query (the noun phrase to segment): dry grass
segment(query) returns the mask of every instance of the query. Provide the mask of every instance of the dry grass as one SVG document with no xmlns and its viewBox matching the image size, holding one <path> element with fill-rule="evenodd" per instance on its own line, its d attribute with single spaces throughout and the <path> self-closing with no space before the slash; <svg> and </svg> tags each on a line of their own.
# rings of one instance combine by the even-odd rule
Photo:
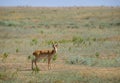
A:
<svg viewBox="0 0 120 83">
<path fill-rule="evenodd" d="M 12 81 L 10 82 L 15 82 L 15 81 L 15 79 L 19 79 L 17 80 L 16 81 L 16 82 L 20 82 L 18 81 L 20 80 L 24 82 L 27 82 L 27 80 L 34 82 L 37 81 L 35 82 L 44 81 L 46 83 L 51 82 L 52 83 L 52 82 L 57 83 L 54 81 L 60 81 L 60 83 L 68 82 L 69 83 L 70 82 L 76 81 L 77 83 L 84 81 L 85 79 L 87 83 L 91 82 L 89 81 L 92 77 L 96 78 L 96 80 L 94 79 L 92 82 L 95 83 L 95 81 L 97 80 L 101 83 L 104 81 L 102 80 L 110 80 L 112 81 L 111 82 L 115 82 L 115 83 L 119 81 L 120 77 L 120 67 L 115 68 L 113 67 L 107 67 L 109 68 L 103 67 L 92 67 L 81 65 L 82 66 L 78 65 L 71 65 L 63 64 L 64 62 L 64 60 L 59 59 L 58 58 L 56 62 L 52 62 L 52 69 L 50 70 L 47 69 L 47 64 L 46 62 L 42 63 L 39 62 L 38 65 L 40 69 L 40 71 L 35 74 L 31 69 L 31 65 L 30 60 L 28 60 L 25 56 L 15 55 L 10 55 L 6 60 L 5 62 L 1 62 L 0 65 L 1 72 L 3 71 L 7 72 L 5 73 L 10 75 L 11 76 L 6 76 L 6 78 L 5 78 L 1 76 L 0 78 L 2 82 L 6 82 L 10 80 Z M 66 74 L 74 75 L 74 74 L 76 75 L 75 79 L 77 80 L 72 80 L 73 76 L 72 78 L 68 77 L 68 78 L 72 79 L 69 82 L 68 81 L 62 78 L 59 79 L 59 77 L 63 74 L 63 77 L 65 73 Z M 49 76 L 48 82 L 45 79 L 47 75 L 52 77 L 50 77 Z M 52 78 L 54 76 L 58 76 L 58 78 L 54 78 L 54 79 Z M 82 77 L 81 81 L 80 80 L 79 76 Z M 39 74 L 39 77 L 35 78 L 34 77 L 38 76 Z M 31 77 L 32 74 L 32 79 L 30 79 Z M 16 56 L 20 56 L 18 57 Z M 100 81 L 101 78 L 101 82 Z M 110 81 L 107 81 L 109 82 L 110 82 Z M 40 78 L 41 77 L 43 78 Z M 41 79 L 38 79 L 39 78 Z M 50 80 L 51 78 L 51 81 Z"/>
<path fill-rule="evenodd" d="M 120 35 L 120 16 L 119 7 L 112 7 L 86 7 L 78 8 L 80 7 L 66 8 L 42 8 L 20 7 L 13 7 L 7 8 L 1 7 L 0 10 L 0 83 L 21 83 L 21 81 L 24 83 L 118 83 L 120 80 L 120 63 Z M 52 62 L 52 69 L 50 70 L 47 69 L 47 62 L 40 61 L 38 64 L 40 71 L 31 71 L 31 60 L 28 59 L 28 56 L 31 56 L 33 51 L 37 49 L 51 49 L 51 42 L 53 41 L 58 42 L 59 44 L 57 60 Z M 69 64 L 65 62 L 74 60 L 80 61 L 80 64 Z M 74 58 L 77 57 L 82 57 L 84 62 L 81 64 L 81 58 Z M 95 66 L 91 65 L 91 62 L 95 63 Z M 99 63 L 97 62 L 99 59 Z M 83 63 L 86 62 L 87 64 Z"/>
</svg>

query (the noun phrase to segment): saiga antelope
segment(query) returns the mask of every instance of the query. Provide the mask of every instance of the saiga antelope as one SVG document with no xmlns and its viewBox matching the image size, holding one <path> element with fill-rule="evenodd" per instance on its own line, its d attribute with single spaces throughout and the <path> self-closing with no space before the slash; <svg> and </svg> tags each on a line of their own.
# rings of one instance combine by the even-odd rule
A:
<svg viewBox="0 0 120 83">
<path fill-rule="evenodd" d="M 38 68 L 37 65 L 37 63 L 36 63 L 38 59 L 40 59 L 47 58 L 48 60 L 48 69 L 51 69 L 51 62 L 50 62 L 52 58 L 55 54 L 57 51 L 58 44 L 53 44 L 52 42 L 53 46 L 52 44 L 53 48 L 53 50 L 37 50 L 33 52 L 33 56 L 35 56 L 35 57 L 32 61 L 32 71 L 33 69 L 33 62 L 35 64 L 36 68 Z"/>
</svg>

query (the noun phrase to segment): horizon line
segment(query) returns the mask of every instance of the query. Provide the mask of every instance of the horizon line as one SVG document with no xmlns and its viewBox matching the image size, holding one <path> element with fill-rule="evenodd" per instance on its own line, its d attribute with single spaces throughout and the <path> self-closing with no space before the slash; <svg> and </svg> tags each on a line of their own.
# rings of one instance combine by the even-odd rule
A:
<svg viewBox="0 0 120 83">
<path fill-rule="evenodd" d="M 25 5 L 21 6 L 17 5 L 19 6 L 0 6 L 1 7 L 44 7 L 55 8 L 68 7 L 120 7 L 119 5 L 113 6 L 108 6 L 104 5 L 98 6 L 35 6 Z"/>
</svg>

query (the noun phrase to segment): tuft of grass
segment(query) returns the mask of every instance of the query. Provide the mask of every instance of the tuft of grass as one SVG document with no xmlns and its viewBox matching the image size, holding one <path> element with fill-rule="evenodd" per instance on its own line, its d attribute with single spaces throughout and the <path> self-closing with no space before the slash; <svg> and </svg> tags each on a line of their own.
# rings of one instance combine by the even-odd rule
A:
<svg viewBox="0 0 120 83">
<path fill-rule="evenodd" d="M 95 38 L 91 39 L 95 42 L 97 39 Z"/>
<path fill-rule="evenodd" d="M 9 55 L 7 54 L 9 53 L 5 52 L 2 57 L 2 61 L 5 61 Z"/>
<path fill-rule="evenodd" d="M 37 45 L 38 41 L 37 39 L 32 39 L 32 42 L 31 40 L 30 45 Z"/>
<path fill-rule="evenodd" d="M 57 60 L 57 55 L 56 53 L 52 59 L 53 61 Z"/>
<path fill-rule="evenodd" d="M 62 43 L 62 44 L 71 42 L 71 40 L 70 40 L 63 39 L 56 42 L 61 43 Z"/>
<path fill-rule="evenodd" d="M 6 72 L 0 72 L 0 80 L 8 80 L 9 78 Z"/>
<path fill-rule="evenodd" d="M 33 68 L 32 73 L 33 73 L 37 74 L 40 70 L 37 66 L 36 68 Z"/>
<path fill-rule="evenodd" d="M 46 41 L 44 42 L 48 44 L 48 45 L 52 45 L 54 43 L 59 43 L 59 41 L 51 40 Z"/>
<path fill-rule="evenodd" d="M 71 64 L 84 65 L 92 66 L 105 67 L 119 67 L 120 66 L 119 62 L 120 58 L 117 58 L 117 57 L 114 59 L 102 59 L 95 57 L 86 57 L 76 56 L 72 56 L 68 58 L 67 63 Z M 99 55 L 98 53 L 97 56 Z"/>
<path fill-rule="evenodd" d="M 11 73 L 11 78 L 15 78 L 19 75 L 18 74 L 19 69 L 15 69 L 17 70 Z"/>
<path fill-rule="evenodd" d="M 95 54 L 96 57 L 99 57 L 100 55 L 97 51 Z"/>
<path fill-rule="evenodd" d="M 8 27 L 15 26 L 19 26 L 21 24 L 19 22 L 13 21 L 0 21 L 0 25 L 5 26 L 10 26 Z"/>
<path fill-rule="evenodd" d="M 54 40 L 49 40 L 49 41 L 44 42 L 47 43 L 49 45 L 51 45 L 53 41 Z M 54 42 L 55 42 L 56 41 L 54 41 Z"/>
<path fill-rule="evenodd" d="M 20 52 L 19 51 L 18 47 L 17 49 L 16 47 L 16 53 Z"/>
<path fill-rule="evenodd" d="M 42 34 L 45 32 L 42 30 L 39 32 Z"/>
<path fill-rule="evenodd" d="M 34 56 L 30 55 L 26 58 L 29 60 L 34 60 L 36 58 Z"/>
<path fill-rule="evenodd" d="M 74 36 L 72 40 L 73 44 L 73 45 L 80 46 L 80 44 L 84 43 L 82 44 L 86 43 L 85 42 L 83 38 L 82 37 L 78 37 Z"/>
<path fill-rule="evenodd" d="M 70 47 L 69 46 L 68 51 L 71 51 L 72 47 Z"/>
</svg>

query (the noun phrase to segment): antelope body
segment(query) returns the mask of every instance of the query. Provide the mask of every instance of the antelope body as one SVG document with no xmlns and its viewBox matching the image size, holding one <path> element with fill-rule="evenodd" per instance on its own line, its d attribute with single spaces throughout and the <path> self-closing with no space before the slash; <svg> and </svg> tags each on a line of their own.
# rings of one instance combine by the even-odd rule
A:
<svg viewBox="0 0 120 83">
<path fill-rule="evenodd" d="M 33 62 L 35 65 L 37 69 L 37 63 L 36 63 L 38 59 L 40 59 L 47 58 L 48 60 L 48 69 L 51 69 L 51 63 L 50 62 L 52 58 L 55 54 L 57 51 L 58 44 L 53 44 L 53 50 L 37 50 L 33 52 L 33 56 L 35 56 L 35 59 L 32 60 L 32 70 L 33 68 Z"/>
</svg>

